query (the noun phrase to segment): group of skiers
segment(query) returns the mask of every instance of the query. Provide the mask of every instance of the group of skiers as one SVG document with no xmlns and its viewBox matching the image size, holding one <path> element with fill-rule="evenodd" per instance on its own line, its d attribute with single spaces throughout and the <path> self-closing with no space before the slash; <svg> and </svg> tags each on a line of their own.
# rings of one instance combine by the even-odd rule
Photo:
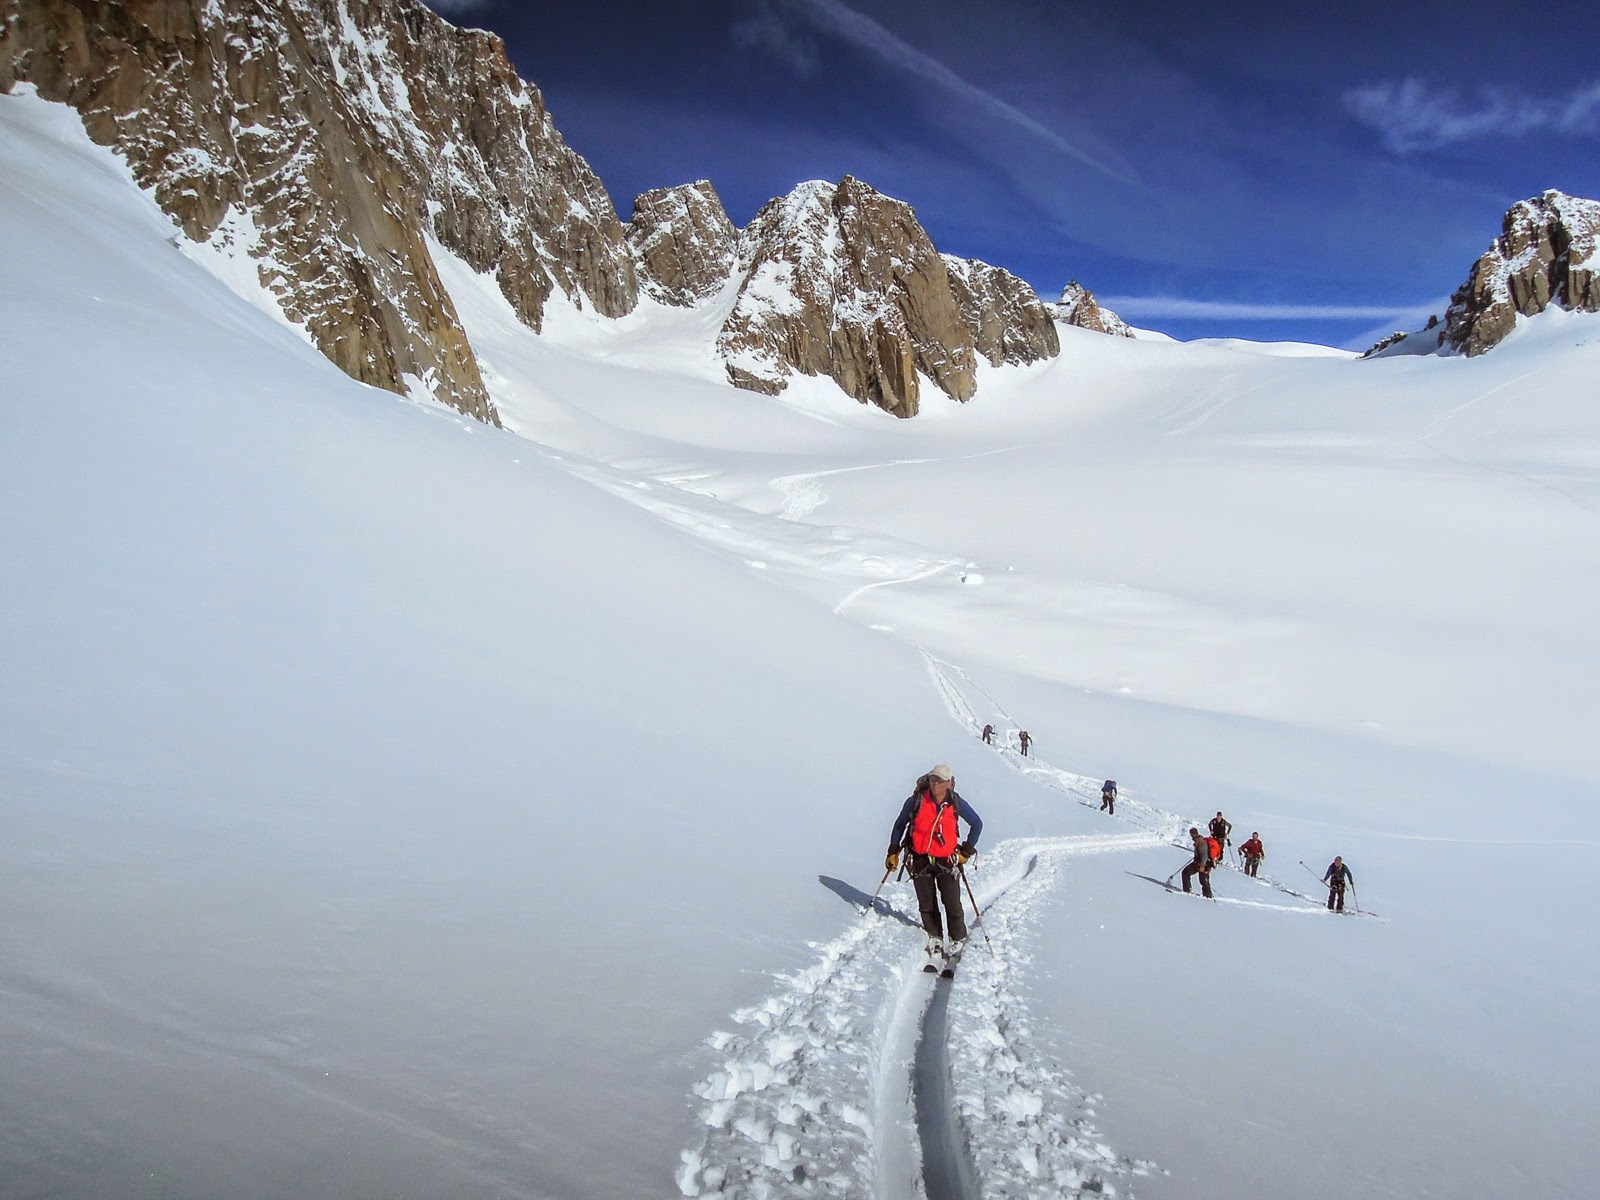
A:
<svg viewBox="0 0 1600 1200">
<path fill-rule="evenodd" d="M 1231 843 L 1232 825 L 1219 810 L 1208 824 L 1208 833 L 1203 836 L 1197 827 L 1190 827 L 1189 834 L 1193 848 L 1193 858 L 1181 870 L 1182 891 L 1191 893 L 1191 880 L 1198 876 L 1203 897 L 1213 898 L 1210 882 L 1210 872 L 1222 862 L 1225 850 Z M 1336 856 L 1321 878 L 1329 890 L 1327 906 L 1330 911 L 1344 912 L 1346 886 L 1354 883 L 1353 874 L 1340 856 Z M 1253 878 L 1258 877 L 1259 866 L 1265 857 L 1264 845 L 1258 832 L 1252 832 L 1251 837 L 1237 848 L 1242 872 Z"/>
<path fill-rule="evenodd" d="M 1027 730 L 1019 730 L 1018 737 L 1021 755 L 1027 758 L 1033 740 Z M 996 732 L 992 724 L 985 724 L 981 734 L 982 741 L 987 745 L 993 745 Z"/>
<path fill-rule="evenodd" d="M 953 768 L 940 762 L 919 777 L 893 823 L 885 864 L 885 880 L 903 864 L 913 883 L 926 940 L 926 971 L 951 975 L 963 951 L 968 933 L 962 901 L 965 865 L 973 857 L 984 824 L 974 808 L 955 790 Z M 1231 843 L 1232 824 L 1220 810 L 1208 823 L 1204 836 L 1196 826 L 1188 829 L 1194 851 L 1191 861 L 1182 868 L 1182 890 L 1189 894 L 1193 878 L 1198 877 L 1203 897 L 1214 898 L 1209 877 Z M 1321 878 L 1329 890 L 1327 908 L 1343 913 L 1346 887 L 1354 885 L 1353 873 L 1338 855 Z M 1266 853 L 1259 832 L 1255 832 L 1237 848 L 1242 872 L 1255 878 Z M 1114 815 L 1117 792 L 1116 780 L 1105 780 L 1101 795 L 1101 810 Z M 993 726 L 985 726 L 986 742 Z"/>
</svg>

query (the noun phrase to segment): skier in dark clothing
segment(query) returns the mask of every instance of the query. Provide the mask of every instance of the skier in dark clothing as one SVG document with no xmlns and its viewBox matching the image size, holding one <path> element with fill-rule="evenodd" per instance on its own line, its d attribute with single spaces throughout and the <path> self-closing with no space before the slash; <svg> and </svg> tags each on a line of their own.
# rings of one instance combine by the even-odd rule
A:
<svg viewBox="0 0 1600 1200">
<path fill-rule="evenodd" d="M 1197 873 L 1200 880 L 1202 895 L 1207 898 L 1213 898 L 1209 877 L 1212 867 L 1211 845 L 1208 839 L 1204 838 L 1196 827 L 1191 827 L 1189 832 L 1194 848 L 1194 859 L 1182 869 L 1182 886 L 1185 893 L 1191 893 L 1191 880 Z"/>
<path fill-rule="evenodd" d="M 1113 815 L 1117 793 L 1117 783 L 1113 780 L 1105 780 L 1102 789 L 1102 801 L 1100 811 L 1106 811 Z"/>
<path fill-rule="evenodd" d="M 967 934 L 957 870 L 974 855 L 983 824 L 977 813 L 954 789 L 953 771 L 941 763 L 919 778 L 894 823 L 885 864 L 887 871 L 896 869 L 902 849 L 907 855 L 907 866 L 915 888 L 923 927 L 927 935 L 928 970 L 936 970 L 960 956 Z M 966 841 L 958 840 L 958 819 L 968 825 Z M 948 944 L 942 940 L 948 932 Z"/>
<path fill-rule="evenodd" d="M 1239 851 L 1244 863 L 1244 873 L 1252 877 L 1256 877 L 1260 863 L 1264 858 L 1264 844 L 1260 841 L 1259 833 L 1253 832 L 1250 839 L 1239 847 Z"/>
<path fill-rule="evenodd" d="M 982 734 L 982 739 L 985 744 L 992 744 L 994 731 L 992 724 L 987 724 L 983 727 Z"/>
<path fill-rule="evenodd" d="M 1214 838 L 1224 850 L 1230 844 L 1231 824 L 1224 818 L 1223 813 L 1219 810 L 1216 815 L 1209 823 L 1209 835 Z"/>
<path fill-rule="evenodd" d="M 1325 873 L 1322 880 L 1329 888 L 1328 909 L 1342 913 L 1344 909 L 1344 900 L 1346 885 L 1354 885 L 1353 874 L 1340 856 L 1336 856 Z"/>
<path fill-rule="evenodd" d="M 1019 739 L 1021 751 L 1021 755 L 1025 757 L 1028 755 L 1032 740 L 1030 734 L 1025 730 L 1019 731 Z"/>
</svg>

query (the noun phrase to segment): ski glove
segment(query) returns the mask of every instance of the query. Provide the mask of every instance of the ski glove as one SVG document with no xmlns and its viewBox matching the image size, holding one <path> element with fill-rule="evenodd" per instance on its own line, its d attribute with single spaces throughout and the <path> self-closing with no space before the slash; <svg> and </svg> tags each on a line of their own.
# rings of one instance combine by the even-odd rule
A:
<svg viewBox="0 0 1600 1200">
<path fill-rule="evenodd" d="M 976 848 L 969 842 L 964 842 L 958 846 L 957 851 L 958 865 L 964 866 L 966 862 L 976 854 Z"/>
<path fill-rule="evenodd" d="M 899 853 L 895 850 L 890 850 L 886 856 L 885 860 L 886 872 L 893 872 L 898 866 Z"/>
</svg>

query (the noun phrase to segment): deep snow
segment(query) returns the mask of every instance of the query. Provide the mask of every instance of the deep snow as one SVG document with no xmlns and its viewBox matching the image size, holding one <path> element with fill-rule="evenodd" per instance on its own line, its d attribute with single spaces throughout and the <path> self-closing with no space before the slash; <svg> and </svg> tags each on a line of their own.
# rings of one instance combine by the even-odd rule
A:
<svg viewBox="0 0 1600 1200">
<path fill-rule="evenodd" d="M 171 226 L 64 108 L 0 96 L 0 564 L 0 900 L 0 1173 L 10 1193 L 71 1196 L 921 1194 L 913 1088 L 919 1046 L 938 1038 L 949 1066 L 948 1125 L 987 1196 L 1058 1196 L 1084 1187 L 1147 1197 L 1586 1195 L 1600 1040 L 1595 934 L 1577 896 L 1596 842 L 1594 599 L 1600 596 L 1599 320 L 1552 312 L 1484 358 L 1374 360 L 1242 344 L 1131 342 L 1068 330 L 1057 362 L 983 374 L 977 399 L 900 423 L 806 379 L 775 400 L 723 387 L 706 352 L 710 316 L 649 307 L 611 326 L 568 311 L 531 337 L 486 284 L 436 250 L 508 427 L 504 433 L 349 382 L 279 320 L 225 251 L 178 253 Z M 890 882 L 879 914 L 857 915 L 878 878 L 889 823 L 912 778 L 942 759 L 987 824 L 974 877 L 994 955 L 976 938 L 951 984 L 922 976 L 908 886 Z M 1219 809 L 1267 842 L 1270 883 L 1222 872 L 1216 905 L 1167 893 L 1183 826 Z M 1336 918 L 1303 897 L 1334 852 L 1344 854 L 1376 919 Z M 1106 776 L 1123 783 L 1116 820 L 1094 811 Z"/>
</svg>

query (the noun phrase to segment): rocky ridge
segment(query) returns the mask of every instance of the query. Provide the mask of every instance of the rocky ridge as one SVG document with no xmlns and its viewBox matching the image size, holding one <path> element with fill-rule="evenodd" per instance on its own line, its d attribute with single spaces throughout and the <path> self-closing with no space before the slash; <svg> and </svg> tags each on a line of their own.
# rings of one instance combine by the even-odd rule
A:
<svg viewBox="0 0 1600 1200">
<path fill-rule="evenodd" d="M 496 421 L 478 366 L 428 250 L 427 234 L 481 271 L 492 272 L 522 320 L 537 330 L 548 298 L 556 289 L 608 316 L 626 314 L 638 298 L 632 256 L 605 188 L 555 130 L 538 91 L 518 78 L 498 37 L 455 28 L 416 0 L 6 0 L 0 4 L 0 93 L 30 81 L 44 98 L 72 104 L 96 142 L 113 147 L 191 240 L 231 240 L 246 226 L 261 283 L 329 358 L 353 377 L 394 392 L 420 389 L 474 417 Z"/>
<path fill-rule="evenodd" d="M 849 176 L 836 185 L 811 182 L 768 204 L 740 234 L 707 181 L 643 193 L 624 227 L 604 186 L 554 127 L 538 89 L 520 79 L 494 34 L 455 28 L 418 0 L 0 0 L 0 94 L 30 83 L 42 97 L 74 106 L 94 141 L 114 149 L 188 239 L 253 259 L 260 284 L 327 357 L 354 378 L 395 392 L 427 394 L 484 421 L 498 422 L 471 347 L 433 260 L 439 246 L 495 280 L 521 320 L 537 333 L 552 297 L 607 318 L 632 312 L 641 294 L 677 307 L 728 303 L 716 343 L 734 385 L 772 394 L 796 373 L 827 376 L 857 399 L 904 417 L 917 413 L 923 379 L 963 402 L 977 390 L 977 363 L 1031 363 L 1060 352 L 1052 312 L 1019 278 L 992 266 L 939 254 L 910 207 Z"/>
<path fill-rule="evenodd" d="M 738 255 L 741 277 L 736 300 L 717 337 L 731 383 L 771 395 L 783 390 L 793 373 L 832 378 L 847 394 L 904 418 L 918 413 L 922 376 L 959 402 L 975 394 L 978 355 L 992 362 L 1028 362 L 1058 354 L 1060 345 L 1048 314 L 1027 285 L 999 269 L 940 256 L 909 206 L 848 175 L 836 185 L 812 180 L 764 206 L 739 237 Z"/>
</svg>

